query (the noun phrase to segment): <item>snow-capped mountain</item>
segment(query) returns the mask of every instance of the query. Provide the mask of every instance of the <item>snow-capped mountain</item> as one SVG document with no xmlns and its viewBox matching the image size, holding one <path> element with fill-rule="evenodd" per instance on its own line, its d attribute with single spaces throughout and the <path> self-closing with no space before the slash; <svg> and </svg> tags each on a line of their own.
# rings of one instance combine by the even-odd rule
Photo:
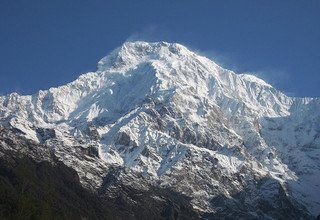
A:
<svg viewBox="0 0 320 220">
<path fill-rule="evenodd" d="M 320 212 L 320 100 L 315 98 L 296 98 L 287 96 L 259 78 L 248 74 L 237 74 L 219 66 L 211 60 L 195 53 L 180 44 L 168 43 L 127 42 L 99 61 L 97 71 L 84 74 L 74 81 L 63 86 L 39 92 L 33 95 L 23 96 L 15 93 L 0 97 L 0 121 L 3 126 L 14 129 L 16 133 L 46 146 L 64 163 L 77 171 L 84 186 L 93 190 L 100 190 L 106 176 L 112 171 L 110 167 L 121 167 L 116 176 L 118 181 L 136 188 L 147 188 L 152 185 L 171 189 L 190 197 L 192 206 L 201 213 L 223 213 L 232 210 L 241 210 L 253 217 L 271 217 L 296 215 L 291 210 L 296 210 L 307 215 L 317 216 Z M 86 159 L 80 152 L 87 152 Z"/>
</svg>

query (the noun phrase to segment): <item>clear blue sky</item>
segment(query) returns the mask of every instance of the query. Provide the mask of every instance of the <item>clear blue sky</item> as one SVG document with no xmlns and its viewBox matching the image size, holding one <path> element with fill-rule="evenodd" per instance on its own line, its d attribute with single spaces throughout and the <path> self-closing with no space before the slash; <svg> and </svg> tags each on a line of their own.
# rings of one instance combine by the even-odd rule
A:
<svg viewBox="0 0 320 220">
<path fill-rule="evenodd" d="M 216 60 L 224 67 L 240 72 L 254 72 L 272 84 L 277 88 L 291 95 L 320 97 L 320 1 L 316 0 L 299 1 L 293 0 L 258 0 L 246 1 L 236 0 L 232 1 L 224 0 L 219 1 L 209 0 L 129 0 L 125 1 L 119 0 L 110 1 L 94 0 L 0 0 L 0 94 L 4 95 L 10 92 L 16 91 L 23 94 L 31 94 L 38 90 L 60 85 L 73 80 L 80 74 L 91 70 L 95 70 L 97 61 L 113 49 L 119 46 L 128 39 L 143 39 L 151 41 L 163 41 L 179 42 L 199 51 Z"/>
</svg>

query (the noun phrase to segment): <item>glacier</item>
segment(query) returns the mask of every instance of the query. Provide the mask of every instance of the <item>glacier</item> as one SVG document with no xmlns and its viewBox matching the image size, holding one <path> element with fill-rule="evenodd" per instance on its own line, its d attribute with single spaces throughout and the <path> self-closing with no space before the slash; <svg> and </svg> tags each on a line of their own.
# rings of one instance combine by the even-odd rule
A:
<svg viewBox="0 0 320 220">
<path fill-rule="evenodd" d="M 222 196 L 233 204 L 236 196 L 242 191 L 249 192 L 243 201 L 253 213 L 258 199 L 263 197 L 275 210 L 280 205 L 275 202 L 279 188 L 292 204 L 316 217 L 320 213 L 320 99 L 289 97 L 258 77 L 248 74 L 237 74 L 221 67 L 213 61 L 190 50 L 181 44 L 162 42 L 147 42 L 139 41 L 125 43 L 100 60 L 96 71 L 83 74 L 78 79 L 65 85 L 38 92 L 32 95 L 21 95 L 14 93 L 0 97 L 0 122 L 3 126 L 15 129 L 20 135 L 46 146 L 65 164 L 73 168 L 78 172 L 82 185 L 95 191 L 100 187 L 111 166 L 119 166 L 125 170 L 117 177 L 125 183 L 137 187 L 143 187 L 143 182 L 163 187 L 170 187 L 192 198 L 193 207 L 203 213 L 217 213 L 221 208 L 215 201 Z M 98 157 L 84 159 L 78 156 L 79 146 L 86 149 L 96 149 Z"/>
</svg>

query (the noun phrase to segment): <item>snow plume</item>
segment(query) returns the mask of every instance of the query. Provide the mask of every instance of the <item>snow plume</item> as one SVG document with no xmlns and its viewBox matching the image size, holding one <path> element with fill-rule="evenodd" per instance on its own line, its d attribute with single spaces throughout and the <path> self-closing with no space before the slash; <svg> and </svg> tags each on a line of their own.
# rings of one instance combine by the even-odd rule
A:
<svg viewBox="0 0 320 220">
<path fill-rule="evenodd" d="M 155 25 L 150 25 L 146 27 L 145 27 L 139 31 L 137 31 L 131 34 L 131 35 L 125 40 L 130 42 L 139 41 L 145 41 L 149 42 L 162 41 L 166 41 L 170 42 L 174 41 L 175 36 L 174 32 L 171 31 L 167 28 L 163 26 Z"/>
</svg>

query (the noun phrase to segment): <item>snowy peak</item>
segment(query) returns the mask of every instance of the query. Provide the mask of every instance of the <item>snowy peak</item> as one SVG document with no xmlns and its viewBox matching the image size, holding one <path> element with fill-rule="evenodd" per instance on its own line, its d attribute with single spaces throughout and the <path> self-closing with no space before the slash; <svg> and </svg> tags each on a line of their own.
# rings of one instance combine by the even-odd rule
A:
<svg viewBox="0 0 320 220">
<path fill-rule="evenodd" d="M 186 91 L 190 88 L 196 95 L 203 96 L 211 96 L 215 99 L 220 99 L 224 96 L 241 103 L 245 102 L 247 106 L 260 114 L 279 115 L 289 114 L 287 105 L 291 103 L 291 99 L 287 97 L 262 80 L 252 75 L 244 74 L 238 75 L 228 70 L 222 68 L 212 61 L 189 50 L 185 47 L 179 44 L 162 42 L 156 43 L 139 42 L 127 42 L 121 47 L 115 50 L 109 55 L 98 62 L 98 72 L 103 73 L 114 72 L 121 73 L 126 75 L 140 72 L 138 68 L 144 68 L 148 65 L 156 74 L 158 88 L 165 90 L 175 89 L 177 91 Z M 267 98 L 271 102 L 278 103 L 284 101 L 285 105 L 274 107 L 270 106 L 270 103 L 259 101 L 263 98 Z M 264 109 L 264 107 L 272 107 L 272 113 L 269 109 Z M 260 107 L 262 107 L 262 111 L 260 111 Z"/>
<path fill-rule="evenodd" d="M 141 105 L 146 98 L 151 97 L 156 100 L 168 100 L 178 93 L 185 97 L 209 100 L 231 114 L 238 112 L 251 112 L 258 117 L 262 115 L 272 116 L 287 115 L 293 100 L 275 89 L 260 79 L 251 75 L 238 75 L 228 70 L 222 68 L 212 61 L 189 50 L 181 44 L 163 42 L 153 43 L 139 42 L 127 42 L 99 61 L 97 71 L 81 75 L 77 80 L 60 87 L 47 90 L 31 96 L 10 95 L 0 99 L 3 100 L 2 111 L 5 116 L 8 112 L 30 118 L 34 121 L 41 122 L 55 122 L 63 120 L 92 120 L 100 115 L 101 117 L 127 111 L 135 106 Z M 19 100 L 24 106 L 19 105 L 15 100 Z M 198 105 L 195 99 L 193 104 Z"/>
<path fill-rule="evenodd" d="M 39 92 L 31 96 L 21 96 L 14 94 L 1 98 L 2 104 L 0 108 L 3 118 L 14 117 L 33 123 L 45 125 L 53 123 L 65 122 L 69 125 L 77 121 L 79 123 L 102 119 L 106 121 L 113 121 L 128 111 L 141 105 L 150 99 L 157 103 L 162 102 L 175 102 L 181 112 L 189 112 L 190 106 L 219 106 L 220 110 L 224 111 L 227 117 L 250 114 L 250 117 L 255 118 L 263 116 L 276 117 L 274 116 L 288 115 L 293 99 L 289 98 L 263 81 L 251 75 L 238 75 L 231 71 L 222 68 L 212 61 L 189 50 L 181 44 L 163 42 L 153 43 L 139 42 L 127 42 L 99 61 L 97 71 L 84 74 L 74 81 L 63 86 Z M 199 118 L 198 113 L 192 118 Z"/>
<path fill-rule="evenodd" d="M 84 74 L 74 81 L 65 85 L 39 92 L 29 96 L 21 96 L 15 93 L 0 98 L 0 123 L 13 128 L 25 137 L 44 144 L 53 149 L 60 159 L 77 170 L 83 181 L 94 181 L 98 187 L 102 178 L 93 171 L 100 168 L 103 164 L 127 167 L 143 176 L 144 180 L 156 184 L 169 185 L 193 197 L 193 205 L 201 210 L 212 211 L 210 200 L 219 194 L 229 197 L 233 190 L 239 191 L 246 187 L 246 182 L 256 178 L 268 177 L 284 186 L 289 182 L 295 182 L 290 186 L 295 198 L 300 198 L 315 211 L 320 205 L 319 196 L 313 195 L 300 185 L 314 187 L 320 191 L 313 176 L 318 176 L 318 169 L 310 176 L 309 170 L 320 166 L 314 155 L 319 155 L 320 141 L 319 124 L 320 116 L 318 99 L 303 99 L 288 97 L 262 80 L 250 74 L 237 74 L 221 67 L 211 60 L 189 50 L 181 44 L 163 42 L 153 43 L 138 41 L 124 44 L 99 61 L 97 71 Z M 97 157 L 86 164 L 76 156 L 75 146 L 94 147 Z M 192 195 L 196 188 L 201 193 Z M 87 171 L 91 176 L 93 180 L 88 180 Z"/>
<path fill-rule="evenodd" d="M 120 47 L 116 49 L 107 56 L 102 59 L 98 63 L 98 70 L 100 71 L 114 69 L 120 69 L 125 67 L 128 68 L 133 67 L 139 63 L 148 61 L 153 60 L 165 59 L 169 57 L 174 56 L 179 57 L 188 56 L 192 54 L 187 48 L 179 44 L 175 43 L 157 42 L 159 43 L 149 43 L 141 41 L 135 42 L 126 42 Z"/>
</svg>

